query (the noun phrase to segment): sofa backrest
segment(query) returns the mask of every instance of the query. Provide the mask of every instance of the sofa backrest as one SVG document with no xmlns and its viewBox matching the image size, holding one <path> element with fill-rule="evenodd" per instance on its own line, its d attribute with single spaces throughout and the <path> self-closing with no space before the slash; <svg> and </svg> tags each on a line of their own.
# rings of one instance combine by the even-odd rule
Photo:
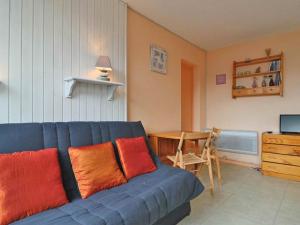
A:
<svg viewBox="0 0 300 225">
<path fill-rule="evenodd" d="M 71 146 L 84 146 L 102 143 L 110 141 L 114 142 L 115 139 L 122 137 L 131 137 L 146 136 L 143 126 L 141 122 L 63 122 L 59 123 L 46 123 L 0 124 L 0 153 L 10 153 L 22 151 L 27 151 L 43 149 L 44 148 L 57 147 L 59 151 L 59 157 L 62 173 L 64 186 L 69 199 L 71 201 L 80 197 L 80 195 L 72 169 L 68 153 L 68 148 Z M 151 149 L 152 157 L 156 159 Z"/>
</svg>

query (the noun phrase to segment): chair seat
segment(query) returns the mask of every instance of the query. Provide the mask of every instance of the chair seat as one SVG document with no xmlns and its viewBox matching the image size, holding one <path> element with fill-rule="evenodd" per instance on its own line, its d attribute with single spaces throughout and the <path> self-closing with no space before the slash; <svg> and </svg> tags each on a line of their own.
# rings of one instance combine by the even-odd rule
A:
<svg viewBox="0 0 300 225">
<path fill-rule="evenodd" d="M 193 153 L 187 153 L 189 154 L 185 154 L 181 155 L 183 156 L 183 164 L 186 165 L 192 165 L 196 164 L 205 163 L 206 161 L 202 159 L 198 156 Z M 167 156 L 167 158 L 173 162 L 175 162 L 175 156 Z M 180 163 L 178 160 L 177 165 L 181 164 Z"/>
</svg>

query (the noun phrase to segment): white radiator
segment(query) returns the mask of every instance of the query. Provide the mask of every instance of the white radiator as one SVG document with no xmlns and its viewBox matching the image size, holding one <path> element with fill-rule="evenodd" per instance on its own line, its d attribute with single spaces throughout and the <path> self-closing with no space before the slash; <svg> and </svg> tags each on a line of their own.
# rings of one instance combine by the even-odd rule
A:
<svg viewBox="0 0 300 225">
<path fill-rule="evenodd" d="M 246 131 L 226 130 L 222 130 L 221 134 L 220 135 L 215 144 L 217 148 L 221 151 L 231 152 L 238 153 L 254 155 L 258 155 L 258 132 L 254 131 Z M 210 129 L 204 129 L 208 131 Z"/>
</svg>

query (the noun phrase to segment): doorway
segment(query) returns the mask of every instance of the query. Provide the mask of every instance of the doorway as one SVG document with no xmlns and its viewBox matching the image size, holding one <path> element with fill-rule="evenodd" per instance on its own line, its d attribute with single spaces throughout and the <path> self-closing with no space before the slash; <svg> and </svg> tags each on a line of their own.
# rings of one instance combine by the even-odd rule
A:
<svg viewBox="0 0 300 225">
<path fill-rule="evenodd" d="M 182 60 L 181 63 L 181 130 L 186 131 L 192 131 L 193 129 L 193 95 L 194 89 L 193 91 L 194 81 L 194 66 L 191 64 L 187 62 Z"/>
</svg>

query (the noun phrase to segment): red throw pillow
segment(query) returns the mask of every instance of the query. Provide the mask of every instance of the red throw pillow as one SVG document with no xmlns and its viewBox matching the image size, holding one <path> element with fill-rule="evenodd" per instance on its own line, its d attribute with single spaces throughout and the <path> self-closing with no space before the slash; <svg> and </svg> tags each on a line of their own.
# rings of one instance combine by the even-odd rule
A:
<svg viewBox="0 0 300 225">
<path fill-rule="evenodd" d="M 68 149 L 71 161 L 73 170 L 76 178 L 81 195 L 84 199 L 97 192 L 102 190 L 111 188 L 122 184 L 127 182 L 123 174 L 120 169 L 118 164 L 116 160 L 113 146 L 111 142 L 106 143 L 93 145 L 89 146 L 75 147 L 71 147 Z"/>
<path fill-rule="evenodd" d="M 144 137 L 139 137 L 137 138 L 125 138 L 117 139 L 116 142 L 122 165 L 126 178 L 129 179 L 139 175 L 151 172 L 157 169 L 150 155 L 149 150 L 145 141 Z"/>
<path fill-rule="evenodd" d="M 58 158 L 58 153 L 56 148 L 51 148 L 38 151 L 21 152 L 9 154 L 0 154 L 0 225 L 5 225 L 20 219 L 48 209 L 60 206 L 68 202 L 62 183 L 61 173 Z"/>
</svg>

